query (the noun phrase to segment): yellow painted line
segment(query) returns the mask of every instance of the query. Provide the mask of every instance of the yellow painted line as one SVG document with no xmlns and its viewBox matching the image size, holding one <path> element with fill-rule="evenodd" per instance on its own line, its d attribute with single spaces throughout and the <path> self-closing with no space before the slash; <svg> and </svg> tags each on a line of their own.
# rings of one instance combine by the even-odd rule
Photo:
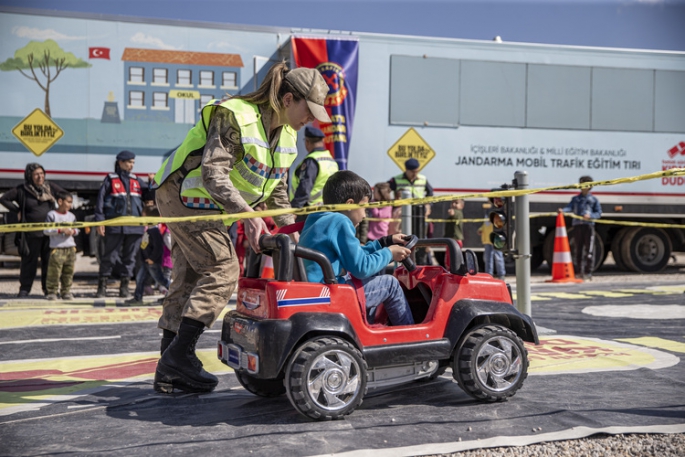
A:
<svg viewBox="0 0 685 457">
<path fill-rule="evenodd" d="M 124 354 L 108 354 L 95 356 L 71 357 L 0 362 L 0 415 L 5 415 L 20 411 L 37 409 L 48 404 L 69 400 L 117 382 L 134 382 L 153 378 L 159 356 L 158 352 Z M 215 349 L 197 350 L 197 355 L 201 359 L 206 370 L 216 374 L 228 373 L 233 371 L 218 360 Z"/>
<path fill-rule="evenodd" d="M 634 296 L 634 294 L 629 293 L 625 293 L 613 291 L 583 291 L 583 294 L 594 296 L 599 296 L 607 298 L 621 298 Z"/>
<path fill-rule="evenodd" d="M 586 299 L 591 298 L 586 295 L 578 293 L 556 292 L 547 292 L 543 293 L 538 293 L 539 296 L 556 298 L 565 299 Z"/>
<path fill-rule="evenodd" d="M 532 302 L 533 301 L 548 301 L 552 300 L 551 298 L 543 297 L 539 296 L 535 294 L 532 294 L 530 298 Z M 517 295 L 516 293 L 512 293 L 513 299 L 515 300 L 517 299 Z"/>
<path fill-rule="evenodd" d="M 63 302 L 65 301 L 48 301 L 44 300 L 24 301 L 8 301 L 0 303 L 0 312 L 6 309 L 64 309 L 93 307 L 98 308 L 127 307 L 122 299 L 108 299 L 104 301 L 100 299 L 95 300 L 91 299 L 89 300 Z M 154 300 L 148 300 L 142 306 L 161 306 Z"/>
<path fill-rule="evenodd" d="M 148 307 L 95 307 L 63 308 L 31 309 L 6 309 L 0 310 L 0 329 L 18 328 L 42 326 L 71 325 L 118 324 L 132 322 L 157 322 L 162 313 L 162 306 L 150 306 Z M 227 306 L 220 315 L 218 319 L 222 319 L 225 313 L 232 308 Z"/>
<path fill-rule="evenodd" d="M 678 293 L 684 293 L 685 291 L 685 285 L 675 285 L 669 286 L 665 285 L 661 285 L 659 286 L 655 286 L 649 287 L 649 290 L 653 290 L 661 292 Z"/>
<path fill-rule="evenodd" d="M 685 353 L 685 343 L 654 337 L 639 337 L 641 338 L 636 338 L 616 339 L 619 341 L 649 347 L 667 350 L 672 352 Z"/>
<path fill-rule="evenodd" d="M 667 291 L 663 291 L 643 289 L 616 289 L 615 291 L 617 292 L 635 294 L 639 294 L 662 295 L 667 295 L 674 294 L 677 292 Z"/>
<path fill-rule="evenodd" d="M 529 374 L 546 375 L 553 375 L 567 373 L 581 373 L 634 370 L 641 368 L 659 369 L 675 365 L 681 360 L 677 356 L 664 352 L 617 342 L 584 337 L 566 336 L 556 336 L 540 337 L 540 345 L 526 344 L 529 356 Z"/>
<path fill-rule="evenodd" d="M 552 300 L 552 298 L 544 297 L 536 294 L 532 294 L 531 297 L 531 301 L 548 301 Z"/>
</svg>

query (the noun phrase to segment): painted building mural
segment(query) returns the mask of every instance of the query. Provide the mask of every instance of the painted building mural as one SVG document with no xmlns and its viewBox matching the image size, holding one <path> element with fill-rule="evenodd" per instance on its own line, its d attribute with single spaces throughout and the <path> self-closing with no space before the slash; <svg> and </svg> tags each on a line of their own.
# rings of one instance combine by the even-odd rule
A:
<svg viewBox="0 0 685 457">
<path fill-rule="evenodd" d="M 159 167 L 165 154 L 177 147 L 199 117 L 200 107 L 212 99 L 254 90 L 255 82 L 269 67 L 268 62 L 279 58 L 278 51 L 283 43 L 275 32 L 236 31 L 214 27 L 196 27 L 18 14 L 0 13 L 0 86 L 4 88 L 3 103 L 0 107 L 0 178 L 20 179 L 26 164 L 37 160 L 49 170 L 53 179 L 100 182 L 104 173 L 112 171 L 115 155 L 124 148 L 137 153 L 136 170 L 140 173 L 154 172 Z"/>
</svg>

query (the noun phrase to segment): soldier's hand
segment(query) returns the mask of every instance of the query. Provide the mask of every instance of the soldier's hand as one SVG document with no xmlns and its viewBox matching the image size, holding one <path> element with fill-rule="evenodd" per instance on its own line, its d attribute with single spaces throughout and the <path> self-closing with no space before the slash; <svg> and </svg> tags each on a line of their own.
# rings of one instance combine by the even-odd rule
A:
<svg viewBox="0 0 685 457">
<path fill-rule="evenodd" d="M 300 233 L 298 232 L 294 232 L 288 235 L 292 241 L 296 244 L 299 243 Z"/>
<path fill-rule="evenodd" d="M 248 242 L 253 251 L 257 253 L 261 252 L 259 245 L 259 238 L 263 233 L 270 234 L 265 222 L 262 218 L 251 218 L 249 219 L 244 219 L 243 221 L 245 230 L 245 234 Z"/>
</svg>

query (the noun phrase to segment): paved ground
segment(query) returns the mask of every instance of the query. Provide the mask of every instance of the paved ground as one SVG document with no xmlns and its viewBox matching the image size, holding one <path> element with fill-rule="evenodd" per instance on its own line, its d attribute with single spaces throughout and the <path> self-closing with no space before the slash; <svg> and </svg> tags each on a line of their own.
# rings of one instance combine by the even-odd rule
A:
<svg viewBox="0 0 685 457">
<path fill-rule="evenodd" d="M 215 392 L 205 395 L 158 395 L 151 388 L 160 336 L 155 324 L 161 308 L 153 304 L 134 308 L 122 306 L 114 294 L 105 300 L 93 301 L 95 276 L 87 272 L 78 278 L 77 299 L 72 302 L 47 302 L 37 295 L 28 300 L 10 299 L 9 290 L 17 280 L 5 269 L 0 274 L 0 316 L 0 439 L 3 455 L 178 455 L 182 454 L 279 455 L 305 456 L 331 454 L 387 456 L 445 454 L 462 450 L 578 438 L 596 433 L 685 433 L 685 368 L 681 362 L 685 349 L 685 266 L 676 263 L 660 276 L 597 274 L 592 282 L 575 285 L 544 283 L 549 275 L 534 275 L 532 288 L 533 318 L 539 327 L 549 330 L 538 346 L 528 345 L 531 372 L 522 389 L 506 403 L 484 404 L 472 400 L 453 381 L 450 371 L 433 382 L 412 384 L 369 393 L 361 407 L 343 420 L 324 423 L 311 422 L 296 413 L 285 396 L 269 400 L 251 395 L 238 384 L 232 371 L 215 359 L 219 325 L 207 331 L 199 343 L 201 359 L 221 380 Z"/>
</svg>

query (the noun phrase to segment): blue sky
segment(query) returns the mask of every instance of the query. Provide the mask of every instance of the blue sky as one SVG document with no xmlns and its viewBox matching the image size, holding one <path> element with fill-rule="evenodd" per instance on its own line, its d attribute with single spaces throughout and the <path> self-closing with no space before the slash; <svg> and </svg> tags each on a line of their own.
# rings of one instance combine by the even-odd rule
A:
<svg viewBox="0 0 685 457">
<path fill-rule="evenodd" d="M 4 6 L 170 19 L 295 28 L 370 32 L 486 40 L 499 36 L 506 41 L 572 45 L 685 51 L 685 0 L 542 0 L 534 1 L 512 0 L 368 0 L 364 1 L 346 0 L 0 0 L 0 5 Z"/>
</svg>

